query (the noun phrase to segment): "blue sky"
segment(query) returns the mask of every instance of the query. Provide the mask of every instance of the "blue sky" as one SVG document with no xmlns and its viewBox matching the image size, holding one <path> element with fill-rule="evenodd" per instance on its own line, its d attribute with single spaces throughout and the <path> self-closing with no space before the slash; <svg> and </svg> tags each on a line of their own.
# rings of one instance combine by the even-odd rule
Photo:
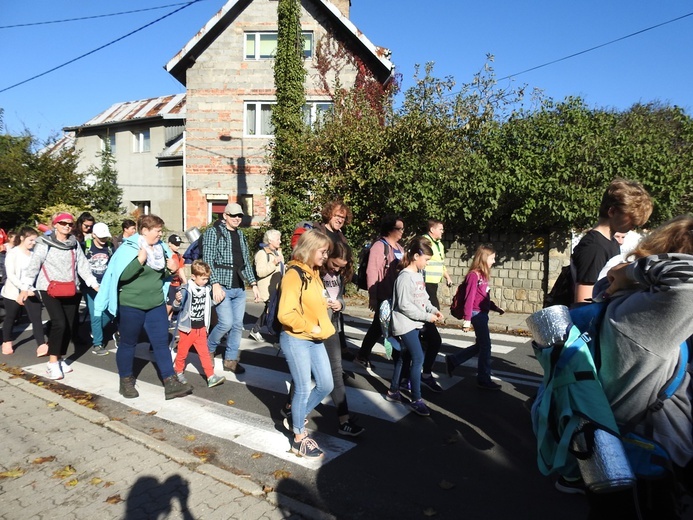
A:
<svg viewBox="0 0 693 520">
<path fill-rule="evenodd" d="M 487 53 L 494 54 L 496 77 L 501 78 L 571 55 L 693 12 L 693 3 L 687 0 L 629 0 L 567 2 L 559 0 L 465 2 L 460 0 L 352 0 L 351 19 L 375 44 L 392 49 L 392 60 L 403 77 L 403 88 L 411 85 L 415 64 L 434 62 L 436 76 L 452 76 L 459 84 L 470 80 L 484 65 Z M 0 108 L 4 109 L 5 130 L 16 135 L 26 129 L 42 139 L 61 132 L 62 127 L 81 124 L 117 102 L 184 92 L 184 88 L 162 68 L 226 1 L 202 0 L 118 43 L 42 77 L 0 93 Z M 571 95 L 582 96 L 590 106 L 626 109 L 636 102 L 660 101 L 680 106 L 693 116 L 693 15 L 579 56 L 501 82 L 538 88 L 556 100 Z M 0 76 L 0 91 L 108 43 L 182 6 L 124 15 L 73 22 L 0 29 L 0 47 L 3 51 L 3 70 Z M 121 0 L 111 3 L 84 0 L 0 0 L 0 26 L 83 17 L 176 4 L 182 0 Z"/>
</svg>

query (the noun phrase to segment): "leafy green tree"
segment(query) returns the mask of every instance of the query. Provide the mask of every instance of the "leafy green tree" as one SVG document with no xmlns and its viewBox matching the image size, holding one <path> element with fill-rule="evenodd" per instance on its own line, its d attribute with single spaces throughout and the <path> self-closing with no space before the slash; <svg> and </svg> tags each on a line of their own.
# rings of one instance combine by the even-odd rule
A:
<svg viewBox="0 0 693 520">
<path fill-rule="evenodd" d="M 95 180 L 94 184 L 89 191 L 93 208 L 105 212 L 122 212 L 121 204 L 123 191 L 118 184 L 118 173 L 115 167 L 116 162 L 111 151 L 110 145 L 106 139 L 106 149 L 99 153 L 101 161 L 100 169 L 93 166 L 88 170 L 88 176 L 93 176 Z"/>
</svg>

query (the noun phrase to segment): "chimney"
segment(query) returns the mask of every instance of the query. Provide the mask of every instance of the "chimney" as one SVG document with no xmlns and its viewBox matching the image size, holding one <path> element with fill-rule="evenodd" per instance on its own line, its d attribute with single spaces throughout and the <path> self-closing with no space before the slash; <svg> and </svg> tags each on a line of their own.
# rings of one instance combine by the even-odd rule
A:
<svg viewBox="0 0 693 520">
<path fill-rule="evenodd" d="M 342 15 L 348 19 L 350 15 L 350 10 L 351 0 L 329 0 L 338 8 Z"/>
</svg>

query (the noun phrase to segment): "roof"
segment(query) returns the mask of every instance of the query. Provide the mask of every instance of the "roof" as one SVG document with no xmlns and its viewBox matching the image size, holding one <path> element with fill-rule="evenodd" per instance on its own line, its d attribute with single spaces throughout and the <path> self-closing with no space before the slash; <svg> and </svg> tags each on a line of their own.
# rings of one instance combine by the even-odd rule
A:
<svg viewBox="0 0 693 520">
<path fill-rule="evenodd" d="M 163 119 L 185 119 L 186 113 L 186 94 L 170 95 L 134 101 L 117 103 L 83 124 L 78 126 L 64 128 L 65 131 L 77 130 L 86 127 L 104 126 L 139 120 L 156 118 Z"/>
<path fill-rule="evenodd" d="M 235 19 L 253 0 L 229 0 L 165 66 L 165 69 L 184 85 L 186 84 L 186 71 L 194 61 Z M 325 9 L 330 14 L 331 18 L 344 28 L 346 33 L 352 36 L 364 51 L 371 56 L 373 61 L 380 70 L 374 71 L 377 77 L 382 83 L 386 83 L 391 77 L 394 71 L 394 65 L 389 59 L 390 51 L 384 48 L 375 46 L 334 4 L 327 0 L 309 0 Z"/>
</svg>

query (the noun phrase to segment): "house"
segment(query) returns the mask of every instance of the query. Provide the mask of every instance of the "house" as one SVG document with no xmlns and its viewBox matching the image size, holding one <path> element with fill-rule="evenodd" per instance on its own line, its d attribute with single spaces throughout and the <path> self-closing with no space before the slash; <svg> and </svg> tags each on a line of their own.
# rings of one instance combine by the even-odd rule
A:
<svg viewBox="0 0 693 520">
<path fill-rule="evenodd" d="M 229 201 L 240 203 L 255 224 L 266 220 L 269 203 L 265 194 L 268 178 L 267 149 L 272 139 L 271 110 L 275 100 L 273 61 L 277 43 L 277 0 L 229 0 L 222 8 L 164 67 L 187 88 L 185 152 L 185 228 L 208 224 Z M 304 65 L 307 71 L 305 89 L 307 102 L 304 111 L 307 122 L 311 122 L 332 105 L 330 89 L 338 75 L 341 86 L 351 87 L 359 76 L 386 84 L 393 78 L 394 68 L 388 57 L 390 51 L 374 46 L 349 20 L 350 0 L 301 0 L 301 29 L 304 42 Z M 327 71 L 319 66 L 320 59 L 334 50 L 333 57 L 341 56 L 342 62 Z"/>
<path fill-rule="evenodd" d="M 116 162 L 115 167 L 118 173 L 118 182 L 123 191 L 122 202 L 128 213 L 138 209 L 141 215 L 152 213 L 161 217 L 166 223 L 167 228 L 174 230 L 183 230 L 184 197 L 183 188 L 183 141 L 186 112 L 185 93 L 135 101 L 118 103 L 81 125 L 63 129 L 72 137 L 75 149 L 80 153 L 79 171 L 86 172 L 93 166 L 100 167 L 101 161 L 100 154 L 108 145 Z"/>
</svg>

